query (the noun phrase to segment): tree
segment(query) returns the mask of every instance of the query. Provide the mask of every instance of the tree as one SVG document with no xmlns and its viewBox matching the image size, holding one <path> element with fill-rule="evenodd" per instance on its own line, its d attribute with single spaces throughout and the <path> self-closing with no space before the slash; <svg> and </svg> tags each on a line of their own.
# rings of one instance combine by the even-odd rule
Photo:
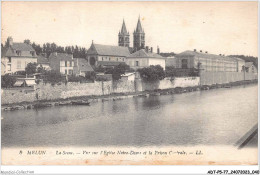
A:
<svg viewBox="0 0 260 175">
<path fill-rule="evenodd" d="M 172 78 L 176 76 L 176 68 L 173 66 L 167 66 L 165 71 L 166 77 L 171 77 Z"/>
<path fill-rule="evenodd" d="M 4 88 L 8 88 L 13 87 L 14 83 L 16 82 L 16 78 L 11 76 L 11 75 L 6 74 L 3 76 L 1 76 L 1 87 Z"/>
<path fill-rule="evenodd" d="M 112 76 L 113 80 L 117 81 L 117 80 L 121 79 L 121 75 L 124 74 L 125 74 L 126 71 L 130 70 L 130 69 L 129 65 L 127 65 L 124 63 L 120 63 L 120 64 L 111 69 L 108 70 L 104 73 L 108 74 L 112 74 Z"/>
<path fill-rule="evenodd" d="M 165 78 L 165 73 L 163 69 L 160 65 L 155 65 L 157 66 L 150 65 L 152 66 L 136 70 L 140 73 L 141 78 L 146 81 L 151 81 L 149 82 L 161 80 Z"/>
<path fill-rule="evenodd" d="M 97 72 L 105 72 L 105 68 L 100 65 L 98 67 L 94 67 L 94 71 Z"/>
<path fill-rule="evenodd" d="M 28 75 L 36 73 L 37 64 L 35 63 L 28 63 L 25 69 L 26 74 L 28 74 Z"/>
<path fill-rule="evenodd" d="M 46 73 L 46 69 L 41 65 L 38 67 L 37 68 L 37 73 L 40 73 L 45 74 Z"/>
<path fill-rule="evenodd" d="M 63 77 L 59 71 L 51 70 L 52 71 L 47 71 L 45 74 L 45 76 L 44 81 L 47 82 L 51 83 L 52 84 L 58 83 L 63 81 Z"/>
<path fill-rule="evenodd" d="M 24 42 L 25 43 L 31 45 L 31 43 L 29 39 L 25 39 Z"/>
<path fill-rule="evenodd" d="M 94 82 L 96 78 L 96 74 L 93 70 L 93 72 L 87 72 L 85 76 L 86 79 L 89 80 L 93 81 Z"/>
</svg>

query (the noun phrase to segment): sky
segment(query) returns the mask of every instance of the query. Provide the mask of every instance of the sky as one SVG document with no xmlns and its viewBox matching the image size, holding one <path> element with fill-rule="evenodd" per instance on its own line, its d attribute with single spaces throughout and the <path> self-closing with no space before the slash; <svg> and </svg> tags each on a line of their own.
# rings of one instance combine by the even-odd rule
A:
<svg viewBox="0 0 260 175">
<path fill-rule="evenodd" d="M 23 42 L 24 39 L 29 39 L 38 44 L 42 44 L 48 42 L 53 42 L 60 46 L 76 45 L 88 48 L 91 44 L 92 40 L 98 44 L 113 45 L 118 45 L 118 33 L 121 28 L 124 18 L 128 32 L 130 33 L 130 46 L 133 46 L 133 33 L 140 15 L 146 38 L 146 45 L 155 48 L 160 47 L 161 52 L 172 52 L 179 53 L 188 50 L 196 49 L 215 54 L 235 55 L 239 54 L 257 56 L 258 52 L 258 6 L 257 2 L 243 2 L 238 2 L 2 2 L 2 43 L 5 42 L 8 36 L 12 36 L 15 42 Z"/>
</svg>

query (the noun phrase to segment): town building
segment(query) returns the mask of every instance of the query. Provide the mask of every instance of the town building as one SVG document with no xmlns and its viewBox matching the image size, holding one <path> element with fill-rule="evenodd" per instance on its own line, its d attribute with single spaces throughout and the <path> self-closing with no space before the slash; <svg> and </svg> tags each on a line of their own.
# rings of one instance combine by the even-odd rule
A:
<svg viewBox="0 0 260 175">
<path fill-rule="evenodd" d="M 5 74 L 8 73 L 14 73 L 18 71 L 25 71 L 25 69 L 28 63 L 37 63 L 37 57 L 36 52 L 31 45 L 30 45 L 26 43 L 14 43 L 12 37 L 8 37 L 7 41 L 6 46 L 3 50 L 1 62 L 1 73 Z"/>
<path fill-rule="evenodd" d="M 46 70 L 50 70 L 50 64 L 49 59 L 44 56 L 46 55 L 40 54 L 37 58 L 37 67 L 42 67 Z"/>
<path fill-rule="evenodd" d="M 173 56 L 169 56 L 171 57 L 166 57 L 166 67 L 176 67 L 176 58 Z"/>
<path fill-rule="evenodd" d="M 166 58 L 156 53 L 154 53 L 152 48 L 149 50 L 147 46 L 146 49 L 142 49 L 135 52 L 128 56 L 127 57 L 126 62 L 130 67 L 131 68 L 136 69 L 134 70 L 141 68 L 148 67 L 152 65 L 160 65 L 165 71 L 165 60 Z"/>
<path fill-rule="evenodd" d="M 135 79 L 135 72 L 131 72 L 127 73 L 121 75 L 121 80 L 124 81 L 134 81 Z"/>
<path fill-rule="evenodd" d="M 125 22 L 123 19 L 123 22 L 122 27 L 120 32 L 119 30 L 118 39 L 118 46 L 129 47 L 130 43 L 130 41 L 129 37 L 130 37 L 129 33 L 126 28 Z"/>
<path fill-rule="evenodd" d="M 258 73 L 257 67 L 252 63 L 254 62 L 245 62 L 246 72 L 253 73 Z"/>
<path fill-rule="evenodd" d="M 92 66 L 99 67 L 97 66 L 108 67 L 113 67 L 118 65 L 121 63 L 125 63 L 126 59 L 127 56 L 130 55 L 129 49 L 126 47 L 118 46 L 114 46 L 106 45 L 94 44 L 93 41 L 90 47 L 87 52 L 87 59 L 90 65 Z"/>
<path fill-rule="evenodd" d="M 235 58 L 237 61 L 237 72 L 243 72 L 244 70 L 243 66 L 244 68 L 246 63 L 247 62 L 244 62 L 246 61 L 240 58 L 234 57 L 232 58 Z"/>
<path fill-rule="evenodd" d="M 68 75 L 72 75 L 73 74 L 74 66 L 74 62 L 73 55 L 71 54 L 62 53 L 52 52 L 49 57 L 50 67 L 53 70 L 59 71 L 62 74 Z"/>
<path fill-rule="evenodd" d="M 146 48 L 145 47 L 145 33 L 143 28 L 142 27 L 140 19 L 140 15 L 138 20 L 136 29 L 134 30 L 133 37 L 133 47 L 134 51 L 138 51 L 138 50 Z"/>
<path fill-rule="evenodd" d="M 229 57 L 225 56 L 220 54 L 220 55 L 209 54 L 208 52 L 203 53 L 200 49 L 199 53 L 195 48 L 194 51 L 185 51 L 181 53 L 176 55 L 176 68 L 189 69 L 194 68 L 198 69 L 198 68 L 203 71 L 214 72 L 241 72 L 242 68 L 243 64 L 244 66 L 243 60 L 237 59 L 239 58 Z"/>
<path fill-rule="evenodd" d="M 88 61 L 84 58 L 74 58 L 74 64 L 75 62 L 74 70 L 74 74 L 77 76 L 84 76 L 84 77 L 89 73 L 94 72 L 93 68 L 89 65 Z"/>
</svg>

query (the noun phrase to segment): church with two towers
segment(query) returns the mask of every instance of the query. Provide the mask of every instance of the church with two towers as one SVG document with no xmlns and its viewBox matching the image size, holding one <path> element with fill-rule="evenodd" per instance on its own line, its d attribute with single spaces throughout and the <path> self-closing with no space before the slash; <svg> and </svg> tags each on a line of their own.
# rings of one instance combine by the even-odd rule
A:
<svg viewBox="0 0 260 175">
<path fill-rule="evenodd" d="M 160 64 L 163 67 L 165 67 L 165 61 L 159 54 L 159 48 L 157 48 L 157 54 L 153 53 L 153 49 L 145 45 L 145 33 L 141 24 L 140 15 L 138 19 L 137 25 L 133 33 L 133 47 L 130 46 L 130 36 L 129 32 L 126 27 L 124 19 L 121 29 L 118 34 L 118 46 L 107 45 L 97 44 L 92 41 L 91 45 L 87 52 L 87 60 L 89 64 L 93 67 L 114 67 L 122 63 L 126 63 L 132 68 L 136 69 L 142 67 L 147 67 L 147 66 Z"/>
<path fill-rule="evenodd" d="M 137 24 L 137 26 L 133 33 L 133 46 L 132 50 L 134 51 L 138 51 L 138 50 L 146 48 L 145 47 L 145 33 L 143 28 L 142 27 L 140 19 L 140 15 Z M 118 46 L 129 47 L 130 47 L 130 35 L 126 28 L 125 22 L 123 19 L 123 22 L 121 30 L 119 31 L 118 38 Z"/>
</svg>

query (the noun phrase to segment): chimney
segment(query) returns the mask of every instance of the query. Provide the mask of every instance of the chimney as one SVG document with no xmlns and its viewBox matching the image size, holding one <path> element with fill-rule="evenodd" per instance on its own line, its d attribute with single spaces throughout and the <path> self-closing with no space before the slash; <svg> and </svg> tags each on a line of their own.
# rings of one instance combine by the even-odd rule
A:
<svg viewBox="0 0 260 175">
<path fill-rule="evenodd" d="M 160 49 L 157 45 L 157 54 L 160 54 Z"/>
<path fill-rule="evenodd" d="M 196 49 L 194 49 L 194 52 L 196 52 Z"/>
<path fill-rule="evenodd" d="M 7 44 L 8 46 L 12 46 L 13 44 L 13 38 L 9 36 L 7 39 Z"/>
<path fill-rule="evenodd" d="M 151 47 L 151 53 L 153 53 L 153 47 Z"/>
<path fill-rule="evenodd" d="M 147 47 L 146 45 L 145 50 L 148 54 L 149 49 L 148 45 Z"/>
<path fill-rule="evenodd" d="M 202 50 L 199 51 L 202 52 Z"/>
</svg>

